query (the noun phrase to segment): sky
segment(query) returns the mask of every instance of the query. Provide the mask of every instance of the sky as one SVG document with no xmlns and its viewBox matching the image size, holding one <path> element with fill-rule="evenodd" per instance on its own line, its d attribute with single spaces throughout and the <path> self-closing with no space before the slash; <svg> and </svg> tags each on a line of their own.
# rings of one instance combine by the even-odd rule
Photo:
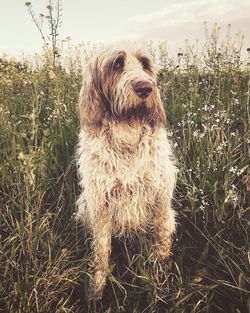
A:
<svg viewBox="0 0 250 313">
<path fill-rule="evenodd" d="M 185 46 L 186 39 L 192 42 L 205 40 L 204 20 L 210 32 L 214 23 L 219 23 L 222 35 L 227 33 L 228 24 L 231 24 L 231 33 L 234 34 L 240 31 L 244 34 L 244 49 L 250 46 L 250 0 L 98 0 L 62 0 L 62 25 L 59 31 L 61 40 L 70 35 L 72 43 L 90 42 L 95 43 L 99 42 L 106 43 L 124 40 L 143 42 L 149 40 L 166 40 L 169 50 L 175 51 L 180 48 Z M 26 0 L 0 0 L 0 54 L 5 53 L 16 56 L 22 53 L 30 53 L 40 51 L 42 42 L 41 37 L 32 20 L 25 5 Z M 49 0 L 30 0 L 36 14 L 47 13 L 46 6 Z"/>
</svg>

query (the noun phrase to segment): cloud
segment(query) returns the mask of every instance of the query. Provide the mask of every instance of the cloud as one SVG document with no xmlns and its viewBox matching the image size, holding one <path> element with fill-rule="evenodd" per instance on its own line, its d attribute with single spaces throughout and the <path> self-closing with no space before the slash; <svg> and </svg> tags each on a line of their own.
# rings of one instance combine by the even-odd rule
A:
<svg viewBox="0 0 250 313">
<path fill-rule="evenodd" d="M 150 39 L 157 40 L 167 40 L 170 45 L 178 45 L 183 44 L 186 38 L 194 41 L 197 39 L 205 39 L 204 20 L 208 23 L 210 30 L 216 21 L 222 28 L 222 32 L 226 33 L 228 24 L 232 24 L 232 32 L 237 33 L 240 29 L 245 35 L 245 40 L 250 47 L 250 2 L 243 0 L 234 1 L 232 0 L 194 0 L 192 1 L 175 3 L 171 3 L 165 8 L 161 10 L 157 10 L 149 14 L 141 14 L 132 16 L 127 21 L 127 25 L 130 25 L 128 33 L 138 40 L 146 40 Z"/>
</svg>

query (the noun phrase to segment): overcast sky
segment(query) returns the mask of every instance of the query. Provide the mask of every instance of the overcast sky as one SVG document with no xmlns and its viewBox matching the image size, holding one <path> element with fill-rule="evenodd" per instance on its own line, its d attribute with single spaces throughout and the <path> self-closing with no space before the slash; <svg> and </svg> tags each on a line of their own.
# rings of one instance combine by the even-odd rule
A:
<svg viewBox="0 0 250 313">
<path fill-rule="evenodd" d="M 71 36 L 73 44 L 87 41 L 96 42 L 111 42 L 126 39 L 135 41 L 158 40 L 167 40 L 169 49 L 175 50 L 184 46 L 186 38 L 194 42 L 197 38 L 201 41 L 205 39 L 204 22 L 206 20 L 210 31 L 215 21 L 221 25 L 222 33 L 226 33 L 228 23 L 232 25 L 231 30 L 233 34 L 239 31 L 243 32 L 245 36 L 244 43 L 244 49 L 250 46 L 250 0 L 128 0 L 62 0 L 63 13 L 62 26 L 59 32 L 62 40 L 67 36 Z M 39 51 L 41 44 L 41 38 L 28 13 L 24 0 L 0 0 L 0 54 L 4 52 L 9 54 L 18 55 L 21 51 L 28 52 Z M 34 10 L 37 14 L 46 13 L 48 0 L 31 0 Z"/>
</svg>

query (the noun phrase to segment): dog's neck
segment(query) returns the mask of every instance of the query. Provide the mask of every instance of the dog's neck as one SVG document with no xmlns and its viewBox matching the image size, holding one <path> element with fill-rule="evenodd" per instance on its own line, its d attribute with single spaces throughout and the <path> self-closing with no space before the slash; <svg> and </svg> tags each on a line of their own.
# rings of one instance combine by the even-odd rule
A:
<svg viewBox="0 0 250 313">
<path fill-rule="evenodd" d="M 106 129 L 105 134 L 106 139 L 107 139 L 113 147 L 114 145 L 116 150 L 122 150 L 126 149 L 128 153 L 129 151 L 134 152 L 138 150 L 138 148 L 143 140 L 145 140 L 145 137 L 151 133 L 152 133 L 149 126 L 147 125 L 141 125 L 138 123 L 134 124 L 130 124 L 125 122 L 120 122 L 112 121 L 112 123 L 111 121 Z"/>
</svg>

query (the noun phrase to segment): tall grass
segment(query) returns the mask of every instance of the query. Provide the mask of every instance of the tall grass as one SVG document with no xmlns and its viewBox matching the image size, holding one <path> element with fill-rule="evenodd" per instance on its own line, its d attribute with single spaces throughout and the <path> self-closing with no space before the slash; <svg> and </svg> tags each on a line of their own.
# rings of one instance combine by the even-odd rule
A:
<svg viewBox="0 0 250 313">
<path fill-rule="evenodd" d="M 249 110 L 250 82 L 249 65 L 240 63 L 239 52 L 232 41 L 220 43 L 215 31 L 208 40 L 202 55 L 195 54 L 191 46 L 179 54 L 177 60 L 169 59 L 166 53 L 160 48 L 161 69 L 159 73 L 159 84 L 168 119 L 170 134 L 174 144 L 180 170 L 174 205 L 178 213 L 178 229 L 174 243 L 172 260 L 167 264 L 158 264 L 149 259 L 150 244 L 142 233 L 133 239 L 114 239 L 109 278 L 102 302 L 94 303 L 89 299 L 88 291 L 89 235 L 84 228 L 74 220 L 75 204 L 78 188 L 74 160 L 74 153 L 79 126 L 76 111 L 76 105 L 81 82 L 81 63 L 78 58 L 68 57 L 61 67 L 51 68 L 47 54 L 18 62 L 4 56 L 0 61 L 0 201 L 1 205 L 0 220 L 1 241 L 0 246 L 0 312 L 116 312 L 140 313 L 167 312 L 221 312 L 244 313 L 250 309 L 248 232 L 249 220 L 249 206 L 247 187 L 249 183 Z"/>
</svg>

